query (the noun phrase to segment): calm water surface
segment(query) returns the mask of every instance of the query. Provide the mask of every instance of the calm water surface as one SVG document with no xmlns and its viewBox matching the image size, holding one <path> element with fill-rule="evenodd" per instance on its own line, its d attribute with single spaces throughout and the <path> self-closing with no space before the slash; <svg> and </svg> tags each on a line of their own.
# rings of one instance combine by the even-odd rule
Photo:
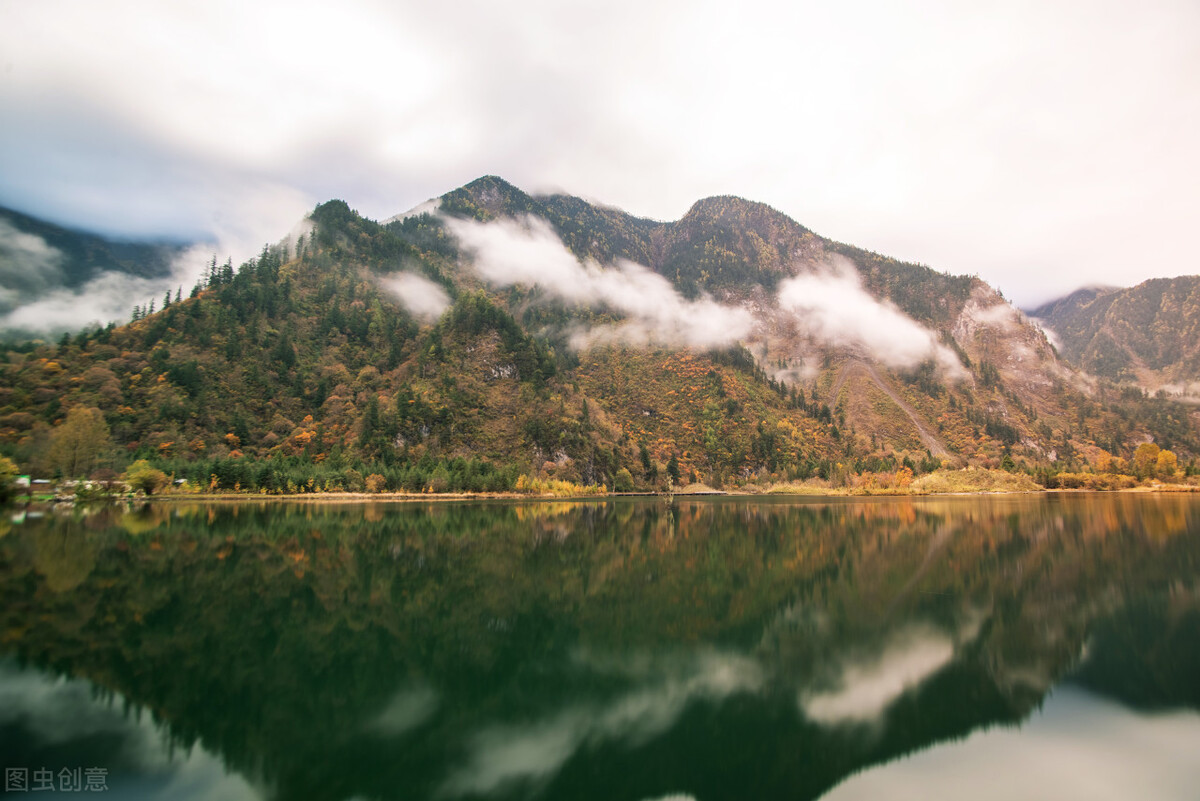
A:
<svg viewBox="0 0 1200 801">
<path fill-rule="evenodd" d="M 110 798 L 199 799 L 896 799 L 981 798 L 1196 799 L 1200 785 L 1200 497 L 1074 495 L 1047 497 L 874 500 L 610 500 L 581 503 L 159 505 L 143 509 L 15 515 L 0 522 L 0 755 L 10 796 L 78 796 L 70 783 L 90 767 Z"/>
</svg>

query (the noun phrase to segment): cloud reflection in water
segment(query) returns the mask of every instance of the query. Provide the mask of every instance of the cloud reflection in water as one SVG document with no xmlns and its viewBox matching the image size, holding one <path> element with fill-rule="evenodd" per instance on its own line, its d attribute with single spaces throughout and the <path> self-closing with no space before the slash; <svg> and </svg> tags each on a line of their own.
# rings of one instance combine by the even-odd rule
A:
<svg viewBox="0 0 1200 801">
<path fill-rule="evenodd" d="M 400 689 L 395 693 L 379 715 L 368 724 L 368 729 L 385 735 L 396 736 L 410 732 L 429 720 L 437 709 L 440 698 L 434 689 L 425 684 Z"/>
<path fill-rule="evenodd" d="M 1192 711 L 1143 715 L 1095 695 L 1067 686 L 1054 691 L 1040 712 L 1021 727 L 976 732 L 962 742 L 938 747 L 855 775 L 829 793 L 824 801 L 855 801 L 884 798 L 894 801 L 925 801 L 932 798 L 969 798 L 981 800 L 1087 798 L 1091 801 L 1124 801 L 1138 797 L 1160 801 L 1189 801 L 1196 798 L 1196 754 L 1200 752 L 1200 714 Z"/>
<path fill-rule="evenodd" d="M 695 654 L 657 658 L 638 657 L 623 665 L 607 660 L 584 656 L 580 659 L 598 671 L 645 677 L 646 685 L 629 691 L 604 704 L 575 706 L 539 722 L 511 725 L 497 724 L 484 729 L 473 738 L 467 763 L 451 774 L 440 789 L 443 796 L 485 794 L 512 782 L 546 780 L 555 774 L 577 751 L 590 743 L 618 740 L 633 747 L 669 729 L 693 700 L 718 701 L 739 693 L 754 692 L 762 688 L 764 677 L 758 662 L 740 655 L 707 650 Z"/>
<path fill-rule="evenodd" d="M 865 724 L 877 721 L 894 701 L 948 664 L 954 656 L 954 643 L 947 635 L 931 628 L 913 626 L 892 637 L 877 655 L 860 658 L 847 658 L 838 667 L 838 676 L 832 688 L 824 690 L 803 689 L 799 695 L 800 708 L 810 720 L 826 725 Z"/>
<path fill-rule="evenodd" d="M 51 677 L 36 670 L 19 668 L 9 663 L 0 663 L 0 731 L 23 733 L 20 750 L 36 761 L 28 765 L 11 762 L 12 754 L 7 754 L 6 767 L 34 769 L 45 768 L 103 767 L 107 770 L 108 799 L 139 798 L 168 798 L 183 801 L 257 801 L 265 792 L 252 786 L 242 776 L 229 772 L 218 758 L 198 746 L 183 754 L 169 750 L 161 727 L 148 714 L 124 715 L 118 695 L 111 704 L 93 697 L 94 686 L 86 680 Z M 0 754 L 8 750 L 0 739 Z"/>
</svg>

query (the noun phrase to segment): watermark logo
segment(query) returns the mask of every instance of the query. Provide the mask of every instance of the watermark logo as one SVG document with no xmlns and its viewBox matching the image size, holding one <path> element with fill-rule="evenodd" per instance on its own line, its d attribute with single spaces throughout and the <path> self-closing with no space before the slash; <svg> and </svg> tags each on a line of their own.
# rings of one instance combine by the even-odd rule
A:
<svg viewBox="0 0 1200 801">
<path fill-rule="evenodd" d="M 32 769 L 25 767 L 6 767 L 4 788 L 6 792 L 28 792 L 49 791 L 70 792 L 103 792 L 109 789 L 107 785 L 108 772 L 106 768 L 94 767 L 64 767 L 56 773 L 53 769 L 42 767 Z"/>
</svg>

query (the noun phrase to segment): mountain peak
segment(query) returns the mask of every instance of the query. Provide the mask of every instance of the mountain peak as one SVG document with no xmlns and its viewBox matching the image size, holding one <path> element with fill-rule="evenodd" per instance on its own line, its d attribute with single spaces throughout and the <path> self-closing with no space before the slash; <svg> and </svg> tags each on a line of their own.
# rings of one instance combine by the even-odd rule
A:
<svg viewBox="0 0 1200 801">
<path fill-rule="evenodd" d="M 787 215 L 764 203 L 749 200 L 733 195 L 718 195 L 697 200 L 679 222 L 683 224 L 694 222 L 711 225 L 747 227 L 757 230 L 760 234 L 769 229 L 785 230 L 791 235 L 802 235 L 809 231 Z"/>
<path fill-rule="evenodd" d="M 1067 295 L 1046 302 L 1035 308 L 1023 310 L 1031 317 L 1038 318 L 1060 317 L 1064 314 L 1077 312 L 1101 296 L 1118 291 L 1122 288 L 1102 285 L 1088 285 L 1075 290 Z"/>
<path fill-rule="evenodd" d="M 450 215 L 470 217 L 481 220 L 487 220 L 502 216 L 536 212 L 537 205 L 533 198 L 519 188 L 498 176 L 486 175 L 472 181 L 465 185 L 442 196 L 440 209 Z"/>
</svg>

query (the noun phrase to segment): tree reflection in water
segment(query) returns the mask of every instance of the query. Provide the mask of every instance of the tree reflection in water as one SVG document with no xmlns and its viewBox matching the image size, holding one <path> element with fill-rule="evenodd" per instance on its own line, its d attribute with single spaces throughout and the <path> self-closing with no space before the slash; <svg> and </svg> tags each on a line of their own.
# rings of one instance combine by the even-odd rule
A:
<svg viewBox="0 0 1200 801">
<path fill-rule="evenodd" d="M 167 504 L 25 519 L 0 540 L 5 654 L 42 674 L 86 678 L 97 691 L 145 711 L 176 750 L 200 747 L 242 778 L 239 790 L 282 798 L 653 798 L 680 792 L 698 798 L 815 798 L 862 768 L 995 724 L 1021 722 L 1072 670 L 1088 689 L 1145 709 L 1197 708 L 1200 619 L 1195 577 L 1200 548 L 1200 498 L 1082 495 L 1049 497 L 813 501 L 742 499 L 430 504 Z M 6 719 L 3 742 L 25 737 L 22 760 L 48 758 L 65 742 L 81 749 L 94 732 L 72 730 L 72 715 L 38 731 L 32 706 L 21 723 Z M 108 748 L 114 786 L 150 770 Z M 0 680 L 10 690 L 31 674 L 11 667 Z"/>
</svg>

